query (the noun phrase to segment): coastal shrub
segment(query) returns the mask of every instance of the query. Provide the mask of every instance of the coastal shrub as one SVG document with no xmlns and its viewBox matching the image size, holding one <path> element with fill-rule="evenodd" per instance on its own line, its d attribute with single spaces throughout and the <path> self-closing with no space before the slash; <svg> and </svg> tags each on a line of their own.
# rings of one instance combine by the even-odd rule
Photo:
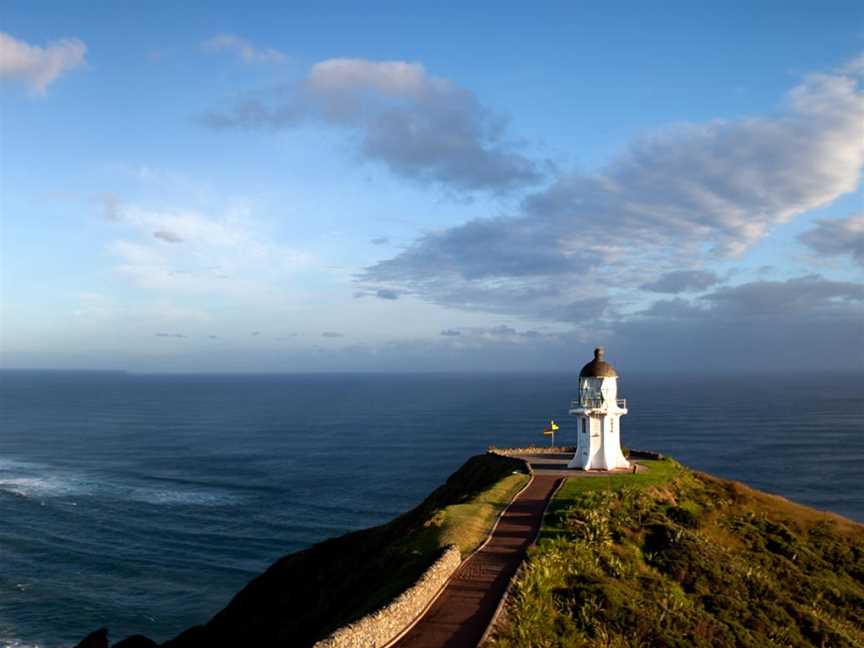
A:
<svg viewBox="0 0 864 648">
<path fill-rule="evenodd" d="M 837 516 L 820 513 L 730 482 L 667 465 L 658 472 L 664 479 L 606 482 L 601 479 L 574 479 L 560 491 L 564 500 L 550 508 L 547 529 L 516 580 L 503 617 L 490 642 L 499 647 L 536 646 L 749 646 L 864 646 L 864 527 Z"/>
<path fill-rule="evenodd" d="M 524 461 L 489 453 L 471 458 L 417 507 L 386 524 L 334 538 L 282 558 L 243 588 L 225 608 L 204 625 L 193 628 L 165 644 L 165 648 L 209 648 L 282 645 L 300 648 L 311 645 L 334 630 L 384 606 L 415 582 L 439 557 L 455 536 L 465 551 L 483 540 L 499 510 L 528 478 Z"/>
<path fill-rule="evenodd" d="M 698 509 L 691 501 L 680 505 L 670 506 L 666 511 L 666 515 L 677 524 L 692 529 L 697 528 L 699 523 Z"/>
</svg>

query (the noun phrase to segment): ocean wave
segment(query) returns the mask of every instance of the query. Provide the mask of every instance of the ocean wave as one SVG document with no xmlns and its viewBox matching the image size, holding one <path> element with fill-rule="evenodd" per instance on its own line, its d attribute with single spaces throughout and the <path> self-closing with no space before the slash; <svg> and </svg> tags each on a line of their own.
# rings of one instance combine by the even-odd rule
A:
<svg viewBox="0 0 864 648">
<path fill-rule="evenodd" d="M 0 491 L 27 498 L 66 497 L 82 493 L 82 489 L 73 482 L 55 477 L 28 477 L 24 476 L 14 477 L 0 477 Z"/>
<path fill-rule="evenodd" d="M 6 459 L 1 459 L 0 464 L 0 493 L 5 493 L 28 499 L 40 500 L 56 498 L 92 497 L 103 499 L 139 502 L 156 505 L 222 506 L 237 503 L 241 498 L 224 490 L 204 489 L 164 488 L 134 485 L 112 480 L 93 480 L 79 474 L 64 472 L 49 474 L 52 469 L 48 466 Z M 1 643 L 0 648 L 5 648 Z"/>
<path fill-rule="evenodd" d="M 29 462 L 5 458 L 0 457 L 0 471 L 21 470 L 26 470 L 35 468 L 40 465 Z M 2 641 L 1 637 L 0 641 Z"/>
<path fill-rule="evenodd" d="M 228 493 L 213 491 L 191 491 L 167 489 L 146 488 L 134 488 L 125 499 L 158 505 L 182 505 L 215 506 L 228 505 L 237 503 L 241 498 Z"/>
</svg>

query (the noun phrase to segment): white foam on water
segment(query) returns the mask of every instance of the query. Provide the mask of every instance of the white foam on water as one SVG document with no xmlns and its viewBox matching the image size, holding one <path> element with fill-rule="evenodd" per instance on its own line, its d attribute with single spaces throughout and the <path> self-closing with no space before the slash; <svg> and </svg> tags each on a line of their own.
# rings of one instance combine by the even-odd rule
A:
<svg viewBox="0 0 864 648">
<path fill-rule="evenodd" d="M 75 484 L 58 476 L 45 476 L 45 473 L 50 471 L 49 467 L 39 464 L 7 458 L 0 458 L 0 492 L 4 492 L 21 497 L 30 498 L 39 498 L 57 496 L 62 496 L 76 492 Z"/>
<path fill-rule="evenodd" d="M 171 489 L 132 485 L 120 482 L 89 479 L 83 474 L 67 471 L 54 472 L 50 466 L 8 459 L 0 459 L 0 491 L 20 497 L 39 500 L 54 498 L 92 496 L 115 500 L 140 502 L 157 505 L 219 506 L 237 503 L 240 498 L 222 490 L 183 489 Z"/>
<path fill-rule="evenodd" d="M 12 638 L 0 636 L 0 648 L 43 648 L 38 644 L 25 642 Z"/>
<path fill-rule="evenodd" d="M 39 477 L 17 476 L 9 477 L 0 475 L 0 490 L 20 497 L 31 498 L 60 497 L 79 494 L 83 491 L 80 486 L 71 481 L 57 477 Z"/>
<path fill-rule="evenodd" d="M 158 505 L 184 505 L 217 506 L 237 503 L 238 498 L 228 493 L 212 491 L 177 490 L 149 488 L 134 488 L 127 499 Z"/>
</svg>

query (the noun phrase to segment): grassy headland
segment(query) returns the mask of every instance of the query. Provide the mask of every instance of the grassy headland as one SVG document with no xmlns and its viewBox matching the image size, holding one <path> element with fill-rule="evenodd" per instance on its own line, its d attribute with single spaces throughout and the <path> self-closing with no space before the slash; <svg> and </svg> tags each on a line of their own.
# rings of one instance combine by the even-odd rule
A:
<svg viewBox="0 0 864 648">
<path fill-rule="evenodd" d="M 484 541 L 498 514 L 529 478 L 525 464 L 519 460 L 488 454 L 471 458 L 441 486 L 417 507 L 386 524 L 335 538 L 283 558 L 241 590 L 227 606 L 205 625 L 192 628 L 163 645 L 172 648 L 239 646 L 308 646 L 335 629 L 385 605 L 414 583 L 441 554 L 447 545 L 456 543 L 464 556 Z"/>
<path fill-rule="evenodd" d="M 751 489 L 743 485 L 690 471 L 672 460 L 649 462 L 650 473 L 571 480 L 561 489 L 551 508 L 540 544 L 534 547 L 517 580 L 491 644 L 498 647 L 661 646 L 864 646 L 864 527 L 838 516 L 823 513 Z"/>
</svg>

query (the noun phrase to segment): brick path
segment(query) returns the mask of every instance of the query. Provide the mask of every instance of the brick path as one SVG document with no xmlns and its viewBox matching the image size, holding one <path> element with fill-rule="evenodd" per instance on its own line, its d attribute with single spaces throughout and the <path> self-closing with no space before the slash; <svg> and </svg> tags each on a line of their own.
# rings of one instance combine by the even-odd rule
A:
<svg viewBox="0 0 864 648">
<path fill-rule="evenodd" d="M 537 534 L 547 502 L 561 479 L 560 475 L 535 474 L 533 481 L 513 502 L 501 518 L 488 544 L 461 565 L 433 605 L 413 628 L 394 645 L 399 648 L 475 648 L 490 622 L 511 578 L 524 558 L 526 550 Z"/>
</svg>

